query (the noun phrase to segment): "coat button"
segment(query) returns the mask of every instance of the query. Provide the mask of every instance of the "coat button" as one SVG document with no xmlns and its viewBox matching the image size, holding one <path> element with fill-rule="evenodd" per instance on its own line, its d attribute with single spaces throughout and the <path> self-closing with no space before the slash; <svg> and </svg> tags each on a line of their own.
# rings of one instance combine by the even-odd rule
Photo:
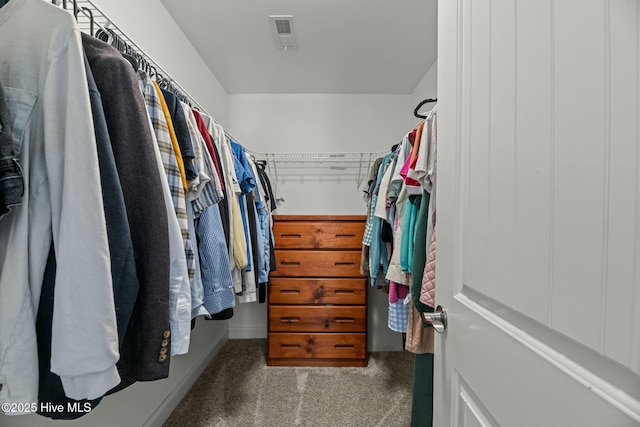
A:
<svg viewBox="0 0 640 427">
<path fill-rule="evenodd" d="M 167 347 L 169 343 L 170 342 L 166 339 L 164 340 L 162 340 L 161 345 L 161 347 Z"/>
<path fill-rule="evenodd" d="M 164 348 L 164 347 L 159 350 L 160 355 L 165 355 L 167 352 L 167 348 Z"/>
<path fill-rule="evenodd" d="M 168 339 L 169 338 L 171 334 L 170 330 L 165 330 L 163 333 L 163 337 L 166 339 Z"/>
<path fill-rule="evenodd" d="M 167 358 L 166 354 L 160 354 L 158 358 L 158 362 L 163 363 Z"/>
</svg>

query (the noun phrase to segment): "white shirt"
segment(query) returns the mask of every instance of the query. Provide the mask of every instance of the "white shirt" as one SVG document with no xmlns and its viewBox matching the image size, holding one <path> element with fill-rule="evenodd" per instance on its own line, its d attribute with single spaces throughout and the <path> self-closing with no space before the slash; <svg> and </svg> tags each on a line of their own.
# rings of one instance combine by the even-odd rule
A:
<svg viewBox="0 0 640 427">
<path fill-rule="evenodd" d="M 22 204 L 0 219 L 0 385 L 0 403 L 10 402 L 21 403 L 38 402 L 38 367 L 35 323 L 46 261 L 53 237 L 57 264 L 51 350 L 51 371 L 60 376 L 66 395 L 75 399 L 97 399 L 121 381 L 115 366 L 119 358 L 117 330 L 110 269 L 110 261 L 95 138 L 79 31 L 71 14 L 42 0 L 12 0 L 0 9 L 0 82 L 7 88 L 8 104 L 13 116 L 14 134 L 24 175 L 25 192 Z"/>
</svg>

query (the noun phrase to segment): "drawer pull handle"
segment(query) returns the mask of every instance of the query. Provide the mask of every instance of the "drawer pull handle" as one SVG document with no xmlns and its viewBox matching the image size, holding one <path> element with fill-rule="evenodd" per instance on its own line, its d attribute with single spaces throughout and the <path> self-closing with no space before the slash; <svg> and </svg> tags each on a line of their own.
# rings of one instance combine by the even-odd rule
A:
<svg viewBox="0 0 640 427">
<path fill-rule="evenodd" d="M 355 266 L 355 262 L 335 262 L 334 265 L 337 266 Z"/>
<path fill-rule="evenodd" d="M 301 236 L 301 234 L 293 233 L 289 234 L 281 234 L 281 237 L 284 238 L 300 238 Z"/>
<path fill-rule="evenodd" d="M 338 238 L 354 238 L 355 236 L 355 234 L 336 234 L 335 237 Z"/>
<path fill-rule="evenodd" d="M 339 349 L 353 349 L 354 347 L 354 345 L 352 344 L 338 344 L 334 345 L 334 348 Z"/>
<path fill-rule="evenodd" d="M 283 348 L 300 348 L 300 344 L 280 344 L 280 347 Z"/>
<path fill-rule="evenodd" d="M 295 266 L 299 266 L 300 264 L 300 262 L 290 261 L 281 261 L 280 264 L 282 265 Z"/>
<path fill-rule="evenodd" d="M 336 323 L 352 323 L 356 320 L 352 317 L 336 317 L 335 320 Z"/>
<path fill-rule="evenodd" d="M 281 288 L 280 293 L 285 294 L 300 294 L 300 290 L 296 289 L 282 289 Z"/>
<path fill-rule="evenodd" d="M 290 323 L 295 323 L 300 321 L 300 318 L 298 317 L 282 317 L 279 319 L 283 322 Z"/>
<path fill-rule="evenodd" d="M 335 294 L 354 294 L 355 292 L 355 290 L 339 290 L 339 289 L 334 291 Z"/>
</svg>

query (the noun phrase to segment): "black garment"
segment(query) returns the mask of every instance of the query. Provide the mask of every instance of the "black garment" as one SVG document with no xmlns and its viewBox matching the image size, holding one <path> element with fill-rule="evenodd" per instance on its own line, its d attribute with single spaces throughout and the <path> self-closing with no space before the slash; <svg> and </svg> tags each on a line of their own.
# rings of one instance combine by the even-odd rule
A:
<svg viewBox="0 0 640 427">
<path fill-rule="evenodd" d="M 275 196 L 273 192 L 270 180 L 265 170 L 266 162 L 256 162 L 259 179 L 266 195 L 267 200 L 271 213 L 277 208 Z M 270 271 L 276 271 L 276 261 L 273 236 L 272 233 L 269 233 L 269 241 L 270 263 Z M 266 287 L 259 287 L 259 301 L 262 302 L 266 301 Z"/>
<path fill-rule="evenodd" d="M 233 317 L 234 313 L 234 312 L 233 308 L 227 308 L 218 313 L 213 314 L 209 317 L 205 317 L 206 320 L 227 320 Z"/>
<path fill-rule="evenodd" d="M 195 165 L 195 152 L 184 113 L 179 100 L 175 94 L 162 88 L 162 93 L 169 110 L 173 127 L 179 146 L 185 169 L 186 178 L 189 182 L 198 176 Z"/>
<path fill-rule="evenodd" d="M 393 231 L 391 225 L 385 220 L 383 220 L 382 223 L 381 236 L 381 240 L 386 243 L 393 243 Z"/>
<path fill-rule="evenodd" d="M 275 247 L 273 235 L 274 234 L 270 233 L 270 248 L 269 246 L 270 252 L 270 271 L 275 271 L 277 267 L 275 252 Z"/>
<path fill-rule="evenodd" d="M 43 407 L 39 405 L 38 414 L 49 418 L 61 420 L 70 420 L 79 418 L 87 413 L 82 411 L 69 411 L 70 404 L 83 409 L 88 405 L 90 409 L 95 408 L 100 402 L 102 398 L 91 400 L 76 400 L 66 397 L 60 377 L 52 372 L 50 367 L 52 334 L 52 323 L 54 300 L 56 267 L 54 247 L 52 243 L 46 265 L 36 321 L 37 342 L 39 365 L 39 385 L 38 398 L 39 402 L 50 403 L 59 409 L 58 405 L 62 405 L 62 411 L 42 411 Z"/>
<path fill-rule="evenodd" d="M 115 308 L 120 349 L 122 347 L 126 331 L 134 308 L 140 286 L 137 276 L 131 234 L 121 187 L 102 105 L 101 97 L 98 91 L 85 54 L 85 65 L 95 133 L 107 233 L 109 246 Z M 75 419 L 85 414 L 81 411 L 67 412 L 68 403 L 79 403 L 82 409 L 87 402 L 94 407 L 99 403 L 100 399 L 92 401 L 77 401 L 66 397 L 60 378 L 50 370 L 51 344 L 55 280 L 55 256 L 52 246 L 45 272 L 36 325 L 40 366 L 39 383 L 39 401 L 64 405 L 65 412 L 39 412 L 41 415 L 55 419 Z"/>
<path fill-rule="evenodd" d="M 267 287 L 267 283 L 260 283 L 259 282 L 257 292 L 258 290 L 258 302 L 260 303 L 264 303 L 266 302 L 267 292 L 266 293 Z"/>
<path fill-rule="evenodd" d="M 230 216 L 228 204 L 224 200 L 217 204 L 220 214 L 224 232 L 225 236 L 225 240 L 227 245 L 227 250 L 231 249 L 230 248 Z"/>
<path fill-rule="evenodd" d="M 229 208 L 228 203 L 224 202 L 218 203 L 218 207 L 220 211 L 221 218 L 225 236 L 225 240 L 227 243 L 227 249 L 230 250 L 230 242 L 231 224 Z M 217 163 L 218 164 L 222 164 L 220 157 L 219 152 L 215 144 L 212 144 Z M 224 176 L 219 176 L 220 179 L 225 186 L 228 185 L 224 181 Z"/>
<path fill-rule="evenodd" d="M 130 228 L 140 289 L 121 351 L 121 357 L 117 365 L 122 382 L 114 391 L 121 389 L 137 381 L 149 381 L 168 377 L 170 346 L 161 347 L 164 340 L 170 340 L 169 299 L 170 265 L 167 211 L 154 149 L 154 144 L 144 99 L 138 85 L 138 79 L 131 66 L 115 48 L 95 38 L 82 34 L 82 40 L 103 104 L 106 121 L 124 197 Z M 161 348 L 167 348 L 166 355 L 160 353 Z"/>
<path fill-rule="evenodd" d="M 121 53 L 122 56 L 130 63 L 134 70 L 135 71 L 137 71 L 139 68 L 139 64 L 137 59 L 133 56 L 125 53 Z"/>
<path fill-rule="evenodd" d="M 251 242 L 252 263 L 251 263 L 252 271 L 255 277 L 256 286 L 258 287 L 259 283 L 258 279 L 259 275 L 258 254 L 259 250 L 257 236 L 260 231 L 256 219 L 256 215 L 255 200 L 253 192 L 249 192 L 245 196 L 249 235 Z"/>
<path fill-rule="evenodd" d="M 24 184 L 22 170 L 20 166 L 17 153 L 14 146 L 14 137 L 12 131 L 12 126 L 10 112 L 6 103 L 4 92 L 2 85 L 0 83 L 0 218 L 7 213 L 14 207 L 21 204 L 24 191 Z"/>
<path fill-rule="evenodd" d="M 276 204 L 276 200 L 273 192 L 271 183 L 269 178 L 265 170 L 266 163 L 257 162 L 256 164 L 260 182 L 265 192 L 268 204 L 269 204 L 270 210 L 272 212 L 277 208 Z"/>
</svg>

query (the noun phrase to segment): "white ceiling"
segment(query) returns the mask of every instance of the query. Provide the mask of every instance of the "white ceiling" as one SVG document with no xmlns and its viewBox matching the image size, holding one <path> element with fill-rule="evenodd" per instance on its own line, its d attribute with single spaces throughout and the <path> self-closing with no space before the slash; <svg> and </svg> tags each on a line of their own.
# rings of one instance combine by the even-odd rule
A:
<svg viewBox="0 0 640 427">
<path fill-rule="evenodd" d="M 164 5 L 228 93 L 372 93 L 411 94 L 436 59 L 437 11 L 437 0 L 161 0 Z M 295 50 L 284 51 L 278 47 L 268 15 L 294 15 L 294 29 L 299 47 Z"/>
</svg>

